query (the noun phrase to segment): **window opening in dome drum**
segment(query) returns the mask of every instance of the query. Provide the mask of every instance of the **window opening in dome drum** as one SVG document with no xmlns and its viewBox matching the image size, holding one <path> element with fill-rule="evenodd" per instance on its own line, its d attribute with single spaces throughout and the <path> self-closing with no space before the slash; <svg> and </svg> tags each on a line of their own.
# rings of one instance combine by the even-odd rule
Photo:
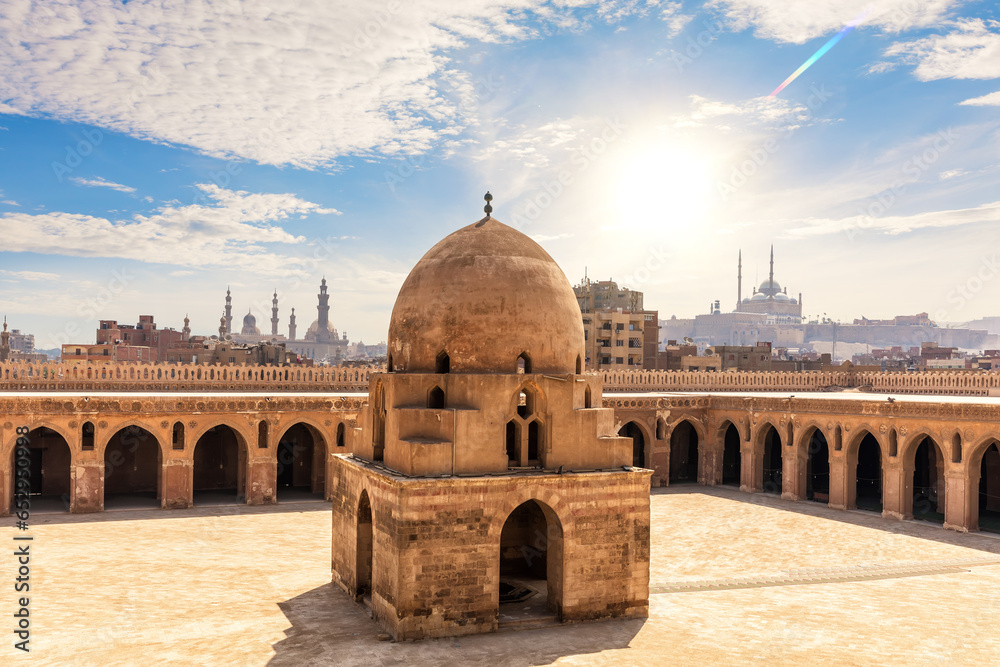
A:
<svg viewBox="0 0 1000 667">
<path fill-rule="evenodd" d="M 523 352 L 518 356 L 517 367 L 517 373 L 522 374 L 527 373 L 531 373 L 531 363 L 529 355 L 525 352 Z"/>
<path fill-rule="evenodd" d="M 433 409 L 444 409 L 445 405 L 445 399 L 444 392 L 439 386 L 434 386 L 428 393 L 427 407 Z"/>
<path fill-rule="evenodd" d="M 445 351 L 441 351 L 437 356 L 436 361 L 436 368 L 435 372 L 439 374 L 446 374 L 450 372 L 450 360 L 449 356 Z"/>
</svg>

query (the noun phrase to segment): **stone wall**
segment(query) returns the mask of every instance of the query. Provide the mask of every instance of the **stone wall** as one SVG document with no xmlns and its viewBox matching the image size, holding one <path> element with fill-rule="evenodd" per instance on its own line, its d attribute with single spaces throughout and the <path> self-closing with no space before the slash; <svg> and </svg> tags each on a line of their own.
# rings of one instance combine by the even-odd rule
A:
<svg viewBox="0 0 1000 667">
<path fill-rule="evenodd" d="M 405 478 L 347 456 L 337 456 L 332 471 L 335 477 L 333 516 L 333 581 L 351 595 L 357 595 L 357 510 L 363 492 L 371 499 L 374 528 L 372 615 L 396 640 L 490 632 L 497 629 L 499 604 L 500 540 L 505 521 L 519 505 L 535 500 L 549 517 L 548 554 L 549 596 L 563 621 L 619 617 L 646 617 L 648 610 L 649 544 L 649 470 L 570 474 L 525 474 L 491 477 Z"/>
</svg>

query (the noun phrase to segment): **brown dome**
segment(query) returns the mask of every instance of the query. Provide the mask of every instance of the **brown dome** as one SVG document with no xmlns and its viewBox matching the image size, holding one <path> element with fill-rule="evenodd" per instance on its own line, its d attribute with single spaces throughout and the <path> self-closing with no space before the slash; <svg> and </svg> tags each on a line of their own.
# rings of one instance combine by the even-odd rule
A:
<svg viewBox="0 0 1000 667">
<path fill-rule="evenodd" d="M 447 353 L 450 372 L 477 373 L 516 373 L 519 355 L 526 352 L 532 373 L 574 373 L 585 352 L 581 312 L 569 281 L 554 260 L 532 239 L 490 217 L 451 233 L 427 252 L 412 270 L 400 290 L 393 309 L 388 336 L 388 348 L 393 370 L 405 372 L 435 372 L 440 354 Z"/>
</svg>

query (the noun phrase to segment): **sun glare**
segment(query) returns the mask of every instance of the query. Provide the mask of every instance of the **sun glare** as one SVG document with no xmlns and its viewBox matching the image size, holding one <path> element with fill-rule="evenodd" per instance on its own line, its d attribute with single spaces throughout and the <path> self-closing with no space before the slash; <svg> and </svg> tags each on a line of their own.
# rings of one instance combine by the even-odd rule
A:
<svg viewBox="0 0 1000 667">
<path fill-rule="evenodd" d="M 712 184 L 712 165 L 707 153 L 685 143 L 660 140 L 654 143 L 636 147 L 622 155 L 616 172 L 617 186 L 613 191 L 613 209 L 619 212 L 618 226 L 631 229 L 683 231 L 701 222 L 711 200 Z"/>
</svg>

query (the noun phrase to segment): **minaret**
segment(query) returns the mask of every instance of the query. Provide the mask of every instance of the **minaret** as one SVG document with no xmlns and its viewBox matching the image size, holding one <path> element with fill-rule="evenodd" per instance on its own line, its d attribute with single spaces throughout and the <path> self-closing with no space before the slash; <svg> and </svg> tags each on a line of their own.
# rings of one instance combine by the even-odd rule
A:
<svg viewBox="0 0 1000 667">
<path fill-rule="evenodd" d="M 272 326 L 271 331 L 272 336 L 278 336 L 278 302 L 276 289 L 273 296 L 272 305 L 272 313 L 271 322 Z"/>
<path fill-rule="evenodd" d="M 187 313 L 184 319 L 184 326 L 182 329 L 182 334 L 186 340 L 189 340 L 191 336 L 191 330 L 189 325 L 190 321 Z"/>
<path fill-rule="evenodd" d="M 295 310 L 296 309 L 292 308 L 289 320 L 289 340 L 292 341 L 296 340 L 296 323 Z"/>
<path fill-rule="evenodd" d="M 736 307 L 736 311 L 739 311 L 741 306 L 742 300 L 742 271 L 741 248 L 738 255 L 738 295 Z"/>
<path fill-rule="evenodd" d="M 771 245 L 770 258 L 769 285 L 769 291 L 773 291 L 774 287 L 773 274 L 773 265 L 774 261 L 773 254 L 773 244 Z M 773 294 L 769 294 L 769 296 L 773 296 Z"/>
<path fill-rule="evenodd" d="M 224 341 L 227 333 L 227 318 L 225 314 L 220 318 L 219 335 L 219 340 Z"/>
<path fill-rule="evenodd" d="M 231 333 L 232 329 L 231 327 L 232 319 L 232 302 L 230 288 L 227 286 L 226 302 L 224 319 L 225 321 L 225 327 L 226 333 Z"/>
<path fill-rule="evenodd" d="M 6 317 L 5 315 L 3 323 L 2 333 L 0 333 L 0 362 L 7 362 L 10 358 L 10 350 L 9 339 L 10 335 L 7 330 L 7 324 Z"/>
<path fill-rule="evenodd" d="M 329 294 L 328 296 L 325 277 L 323 277 L 318 296 L 318 323 L 316 335 L 317 342 L 327 343 L 330 342 L 329 323 Z"/>
</svg>

